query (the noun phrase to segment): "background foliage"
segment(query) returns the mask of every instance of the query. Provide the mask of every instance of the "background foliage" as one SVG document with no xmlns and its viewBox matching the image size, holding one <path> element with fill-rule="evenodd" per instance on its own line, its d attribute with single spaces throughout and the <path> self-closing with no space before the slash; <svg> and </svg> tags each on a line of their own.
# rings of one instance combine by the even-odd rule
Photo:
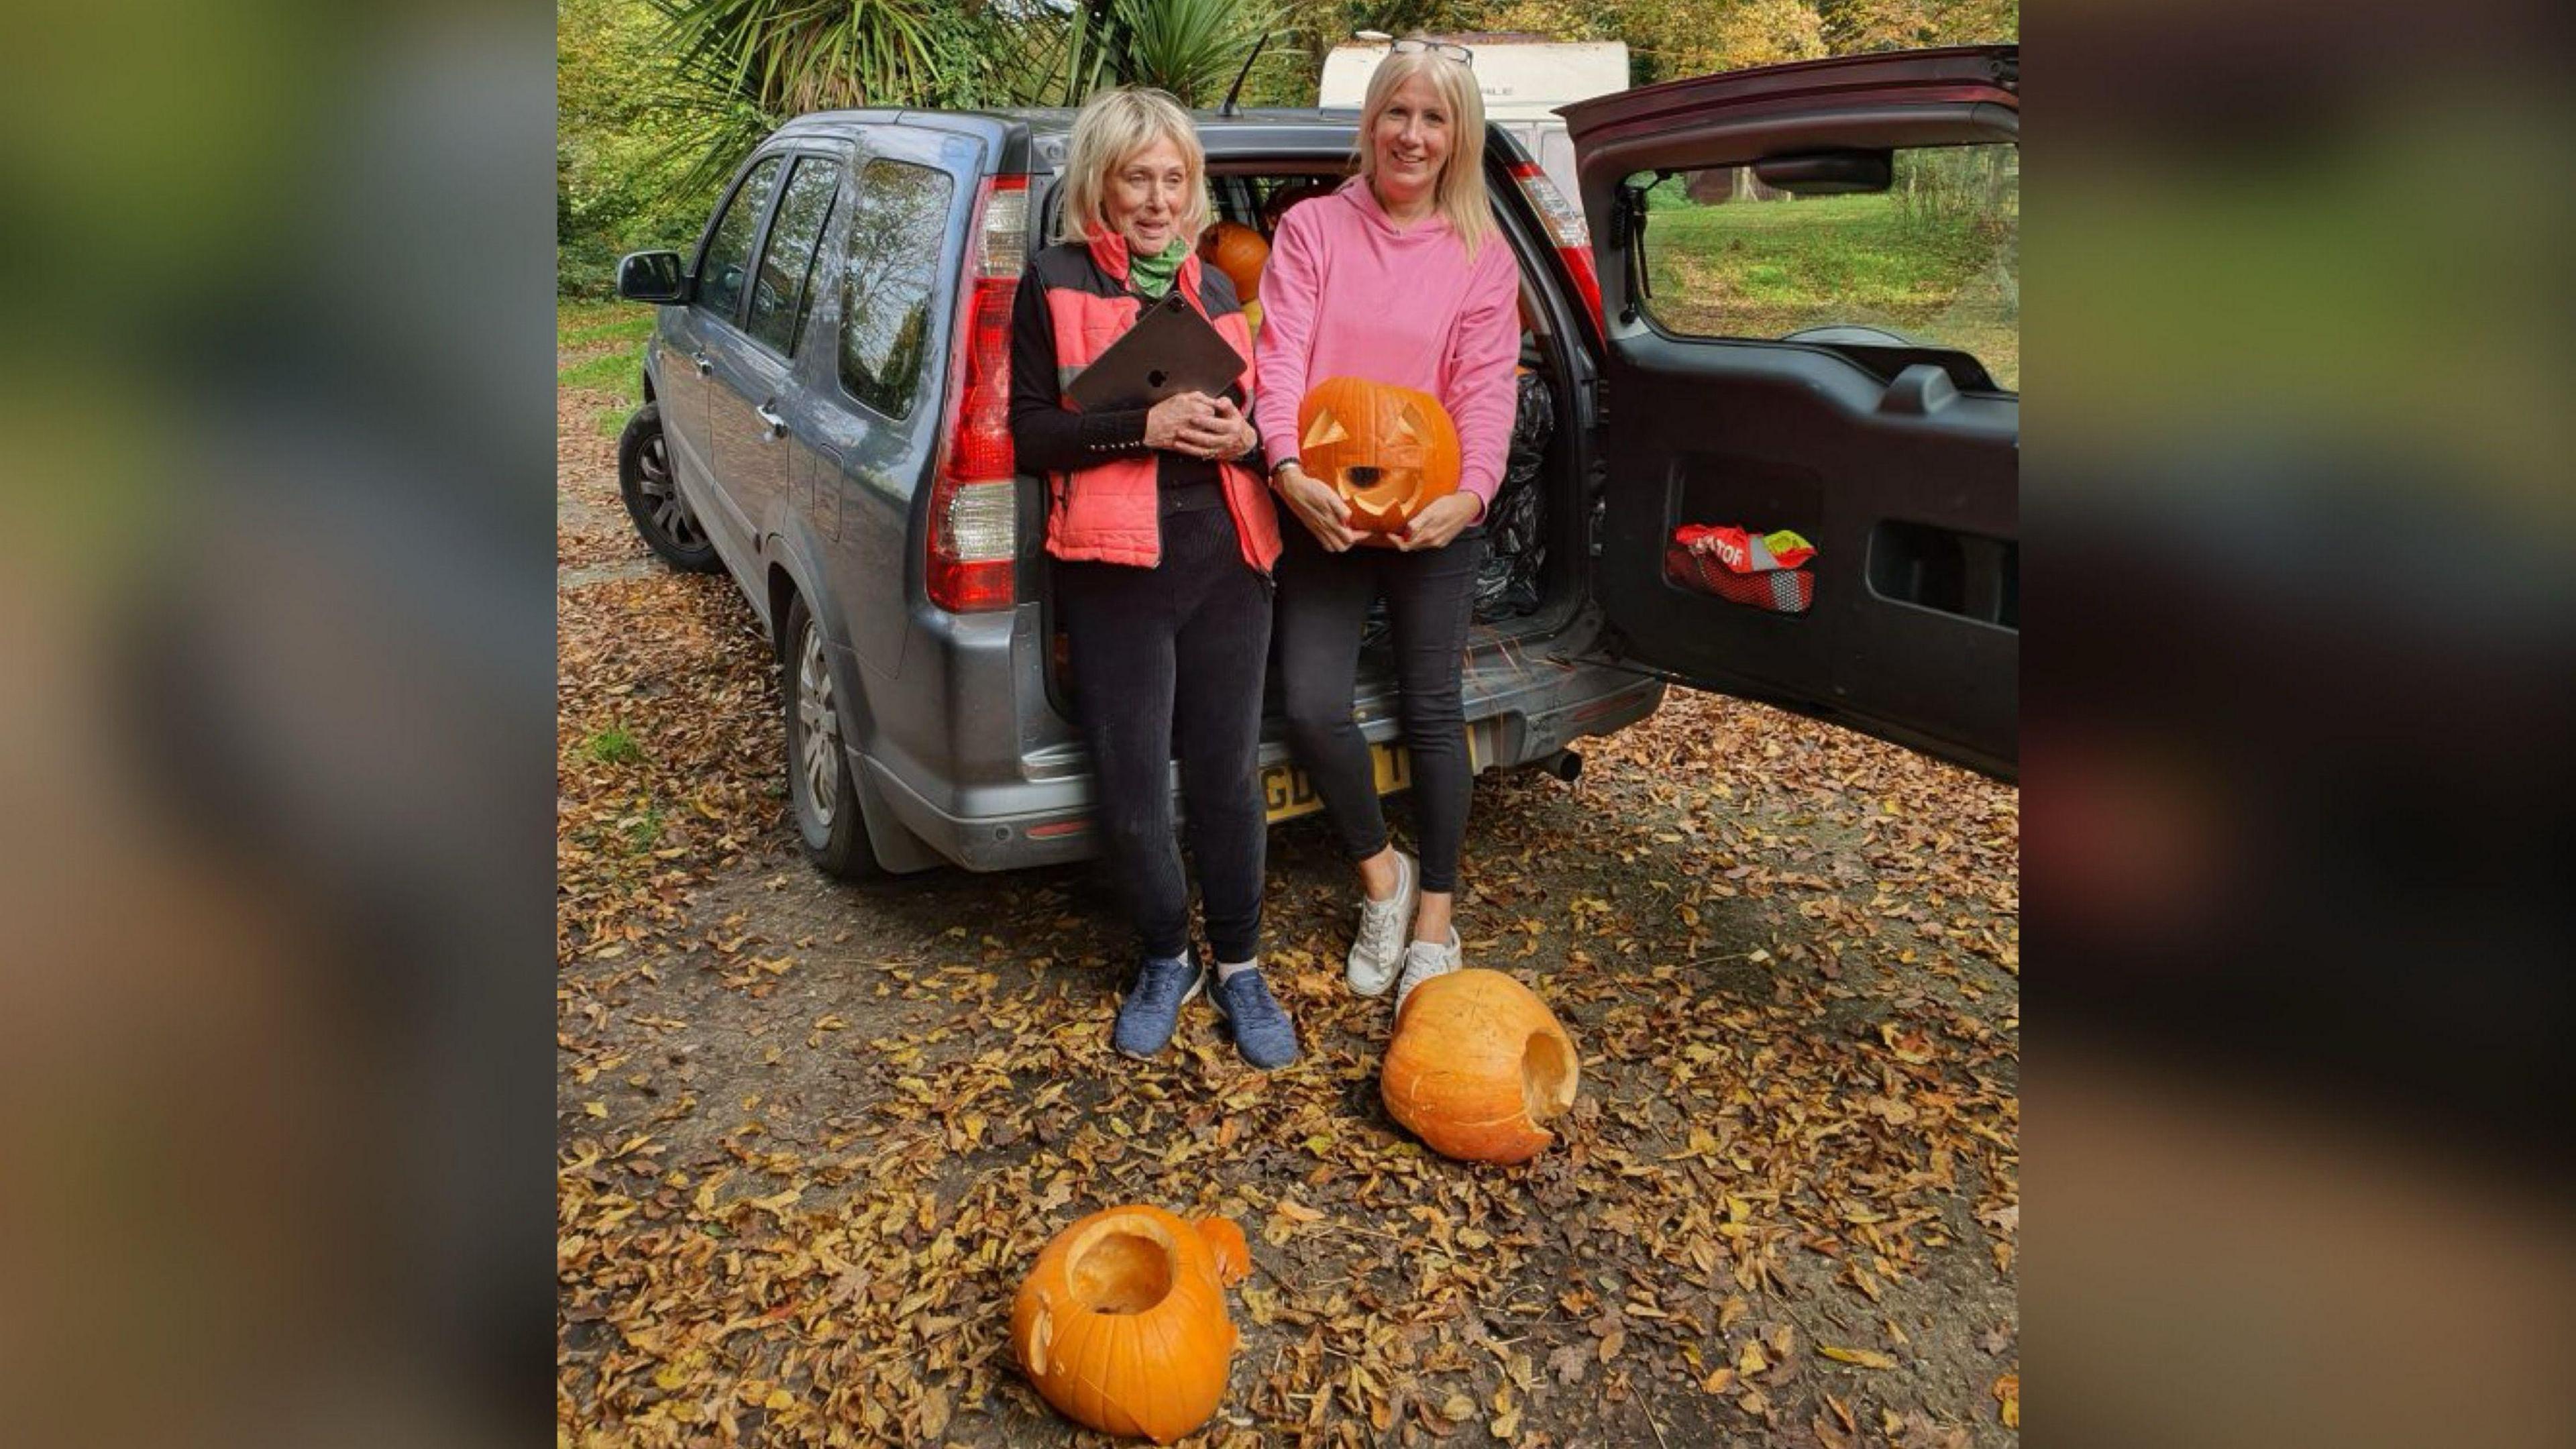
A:
<svg viewBox="0 0 2576 1449">
<path fill-rule="evenodd" d="M 598 0 L 558 0 L 558 288 L 579 297 L 606 294 L 615 257 L 628 249 L 693 242 L 718 187 L 752 143 L 787 117 L 819 108 L 878 105 L 1067 105 L 1097 86 L 1133 79 L 1164 86 L 1194 105 L 1215 106 L 1261 35 L 1273 37 L 1244 83 L 1246 104 L 1312 105 L 1325 55 L 1353 31 L 1531 31 L 1570 40 L 1621 39 L 1630 47 L 1634 83 L 1833 54 L 2018 37 L 2018 0 L 1392 0 Z"/>
</svg>

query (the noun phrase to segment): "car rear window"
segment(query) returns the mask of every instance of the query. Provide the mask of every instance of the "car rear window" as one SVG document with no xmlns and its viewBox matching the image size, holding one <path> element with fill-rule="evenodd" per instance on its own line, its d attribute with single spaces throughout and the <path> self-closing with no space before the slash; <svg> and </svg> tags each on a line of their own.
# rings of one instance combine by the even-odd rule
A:
<svg viewBox="0 0 2576 1449">
<path fill-rule="evenodd" d="M 853 397 L 888 418 L 903 420 L 911 410 L 933 345 L 930 316 L 938 262 L 954 188 L 948 173 L 932 168 L 880 159 L 861 167 L 851 188 L 840 361 L 841 381 Z"/>
<path fill-rule="evenodd" d="M 1892 153 L 1885 189 L 1847 194 L 1790 194 L 1765 185 L 1748 165 L 1631 178 L 1645 198 L 1646 310 L 1657 327 L 1681 336 L 1810 343 L 1861 355 L 1947 349 L 1969 355 L 2003 391 L 2018 389 L 2018 151 L 2009 143 L 1898 149 Z"/>
<path fill-rule="evenodd" d="M 702 260 L 696 292 L 696 304 L 728 320 L 736 314 L 742 297 L 755 233 L 785 159 L 771 156 L 757 164 L 736 191 L 720 217 Z"/>
</svg>

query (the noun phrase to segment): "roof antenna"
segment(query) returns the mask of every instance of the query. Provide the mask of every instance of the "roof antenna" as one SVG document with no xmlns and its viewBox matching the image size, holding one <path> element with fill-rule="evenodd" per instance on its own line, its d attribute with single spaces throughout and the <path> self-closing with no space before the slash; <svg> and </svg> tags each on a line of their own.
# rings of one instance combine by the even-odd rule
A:
<svg viewBox="0 0 2576 1449">
<path fill-rule="evenodd" d="M 1271 33 L 1265 33 L 1256 44 L 1241 68 L 1218 111 L 1220 118 L 1230 118 L 1239 115 L 1238 96 L 1252 66 L 1271 37 Z"/>
</svg>

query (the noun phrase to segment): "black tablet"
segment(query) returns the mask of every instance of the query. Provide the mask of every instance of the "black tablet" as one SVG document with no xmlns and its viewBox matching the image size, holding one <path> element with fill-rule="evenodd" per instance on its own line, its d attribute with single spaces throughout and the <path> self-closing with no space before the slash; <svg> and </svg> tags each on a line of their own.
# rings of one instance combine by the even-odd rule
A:
<svg viewBox="0 0 2576 1449">
<path fill-rule="evenodd" d="M 1064 391 L 1071 402 L 1086 413 L 1148 407 L 1180 392 L 1199 391 L 1213 397 L 1221 395 L 1246 371 L 1246 361 L 1182 295 L 1177 285 L 1140 313 L 1135 323 L 1078 375 Z"/>
</svg>

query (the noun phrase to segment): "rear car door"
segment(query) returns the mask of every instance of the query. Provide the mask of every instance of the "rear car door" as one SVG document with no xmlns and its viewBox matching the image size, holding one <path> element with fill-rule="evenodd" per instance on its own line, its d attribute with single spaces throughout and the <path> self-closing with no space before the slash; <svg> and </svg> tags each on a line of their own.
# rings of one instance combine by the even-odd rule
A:
<svg viewBox="0 0 2576 1449">
<path fill-rule="evenodd" d="M 786 495 L 788 469 L 783 416 L 778 410 L 789 381 L 790 360 L 779 344 L 795 322 L 817 235 L 838 182 L 838 158 L 783 151 L 760 164 L 777 164 L 778 201 L 756 235 L 743 276 L 741 306 L 732 325 L 709 328 L 705 346 L 711 363 L 709 427 L 714 464 L 730 526 L 755 545 Z M 803 255 L 790 256 L 801 236 Z"/>
<path fill-rule="evenodd" d="M 2008 779 L 2018 776 L 2018 48 L 1963 47 L 1787 65 L 1667 83 L 1566 107 L 1603 292 L 1605 497 L 1594 586 L 1623 656 L 1694 685 L 1807 713 Z"/>
<path fill-rule="evenodd" d="M 787 503 L 790 482 L 792 361 L 815 299 L 817 247 L 839 188 L 842 169 L 837 156 L 800 152 L 789 156 L 780 199 L 763 233 L 747 278 L 741 327 L 717 329 L 707 340 L 714 367 L 710 414 L 716 470 L 753 540 L 774 532 Z"/>
</svg>

